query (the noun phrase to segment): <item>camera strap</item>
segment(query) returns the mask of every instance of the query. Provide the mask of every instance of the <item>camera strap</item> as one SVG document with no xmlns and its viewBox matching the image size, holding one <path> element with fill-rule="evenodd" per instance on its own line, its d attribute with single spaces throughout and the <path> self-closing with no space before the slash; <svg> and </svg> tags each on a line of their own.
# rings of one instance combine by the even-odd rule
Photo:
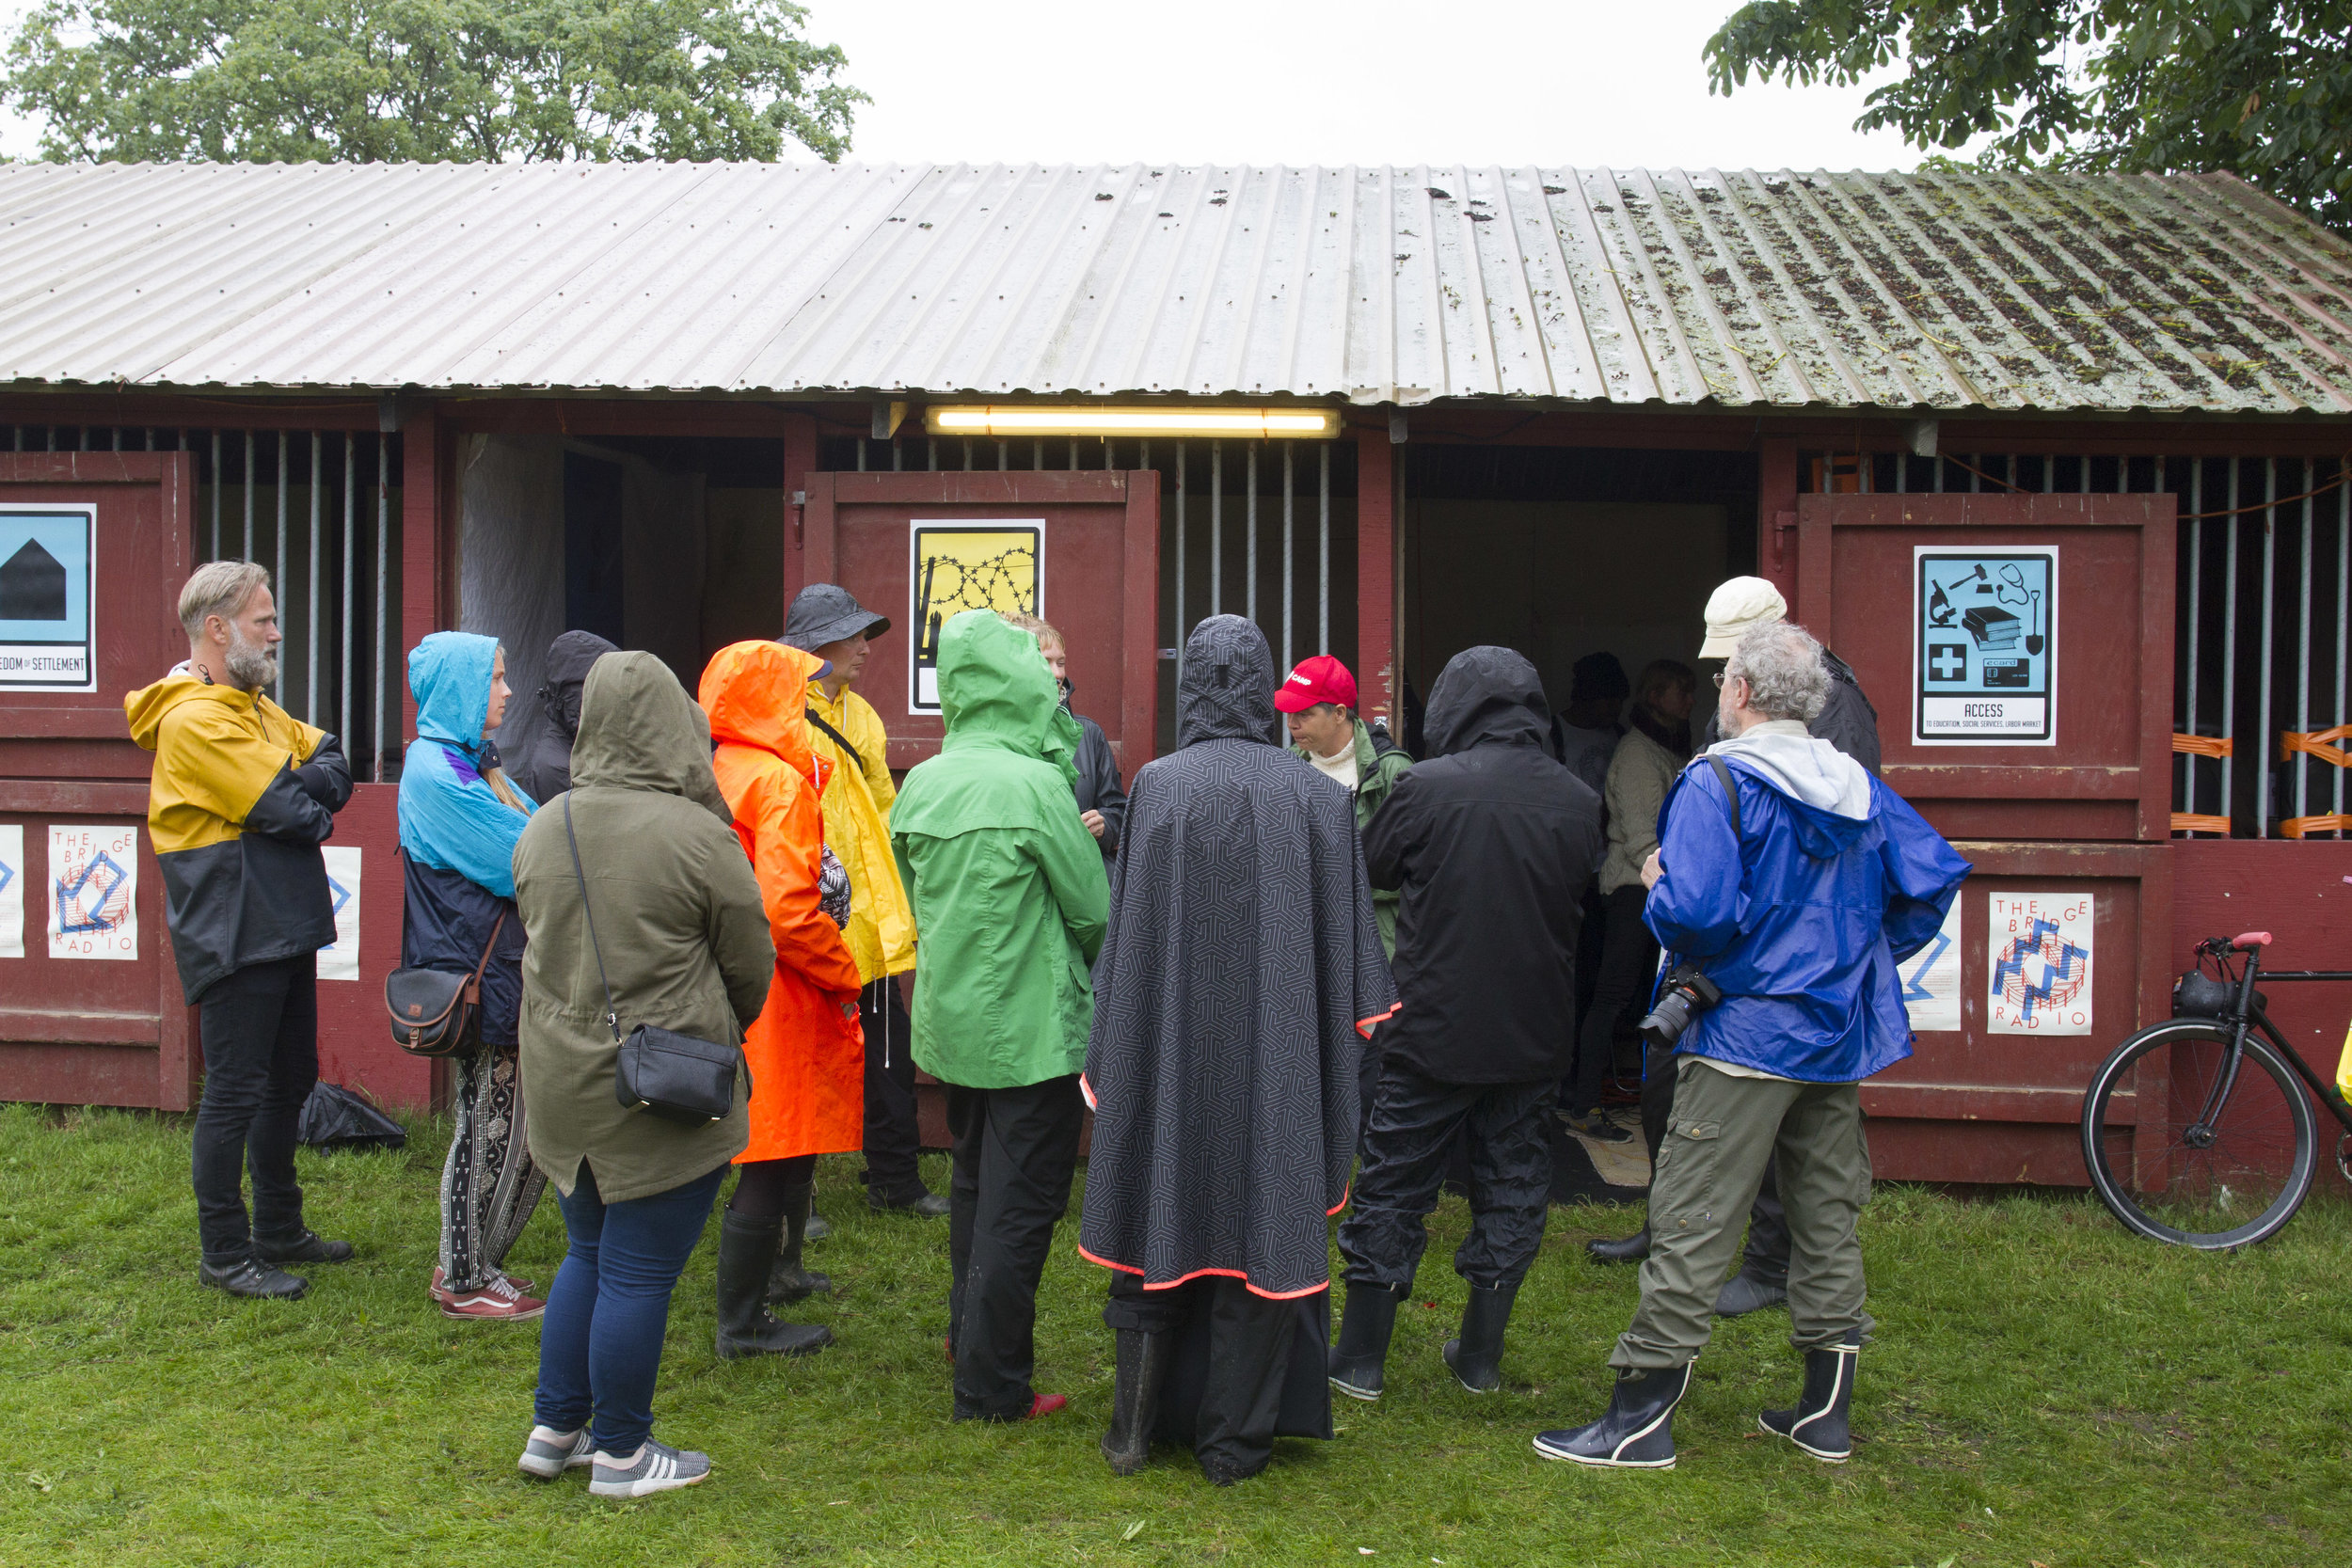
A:
<svg viewBox="0 0 2352 1568">
<path fill-rule="evenodd" d="M 1741 837 L 1742 827 L 1740 806 L 1731 771 L 1723 759 L 1709 752 L 1705 759 L 1711 767 L 1726 796 L 1735 843 Z"/>
</svg>

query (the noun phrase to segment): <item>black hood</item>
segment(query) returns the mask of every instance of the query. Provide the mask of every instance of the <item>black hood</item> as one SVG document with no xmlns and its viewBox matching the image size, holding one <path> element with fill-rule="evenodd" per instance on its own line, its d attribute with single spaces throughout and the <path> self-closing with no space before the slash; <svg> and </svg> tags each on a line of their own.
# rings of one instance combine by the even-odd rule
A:
<svg viewBox="0 0 2352 1568">
<path fill-rule="evenodd" d="M 545 682 L 537 694 L 549 717 L 567 742 L 577 736 L 582 690 L 591 668 L 602 655 L 618 651 L 614 644 L 596 634 L 579 629 L 564 633 L 551 643 L 547 658 Z"/>
<path fill-rule="evenodd" d="M 1486 645 L 1465 649 L 1444 667 L 1430 691 L 1425 717 L 1425 736 L 1432 757 L 1456 753 L 1486 743 L 1523 744 L 1541 747 L 1550 729 L 1550 712 L 1539 676 L 1529 659 L 1508 648 Z"/>
<path fill-rule="evenodd" d="M 1274 665 L 1265 637 L 1253 623 L 1239 616 L 1218 615 L 1200 621 L 1187 640 L 1178 690 L 1179 721 L 1177 747 L 1215 738 L 1232 737 L 1272 743 L 1276 725 Z"/>
<path fill-rule="evenodd" d="M 591 632 L 571 629 L 555 638 L 547 654 L 544 683 L 532 695 L 512 701 L 497 741 L 508 775 L 540 804 L 568 788 L 572 748 L 579 725 L 584 683 L 591 668 L 602 655 L 618 651 L 612 643 Z"/>
</svg>

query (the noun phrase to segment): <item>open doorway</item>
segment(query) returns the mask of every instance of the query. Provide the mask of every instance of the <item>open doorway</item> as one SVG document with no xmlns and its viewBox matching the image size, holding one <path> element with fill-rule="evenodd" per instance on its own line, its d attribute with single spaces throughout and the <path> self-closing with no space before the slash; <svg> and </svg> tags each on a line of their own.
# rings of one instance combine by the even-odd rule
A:
<svg viewBox="0 0 2352 1568">
<path fill-rule="evenodd" d="M 593 441 L 551 436 L 477 435 L 463 438 L 458 456 L 459 626 L 498 637 L 506 647 L 512 689 L 527 695 L 541 684 L 548 645 L 563 631 L 579 628 L 660 657 L 691 693 L 709 657 L 730 641 L 780 635 L 783 622 L 783 442 L 734 437 L 600 437 Z"/>
<path fill-rule="evenodd" d="M 1463 648 L 1488 643 L 1515 648 L 1534 663 L 1555 712 L 1568 705 L 1575 662 L 1592 653 L 1612 653 L 1631 679 L 1653 658 L 1694 663 L 1708 595 L 1725 578 L 1756 571 L 1756 465 L 1752 454 L 1739 452 L 1430 445 L 1407 449 L 1402 641 L 1405 673 L 1415 699 L 1407 710 L 1407 744 L 1420 752 L 1417 714 L 1438 671 Z M 1692 727 L 1703 734 L 1714 694 L 1704 681 Z"/>
</svg>

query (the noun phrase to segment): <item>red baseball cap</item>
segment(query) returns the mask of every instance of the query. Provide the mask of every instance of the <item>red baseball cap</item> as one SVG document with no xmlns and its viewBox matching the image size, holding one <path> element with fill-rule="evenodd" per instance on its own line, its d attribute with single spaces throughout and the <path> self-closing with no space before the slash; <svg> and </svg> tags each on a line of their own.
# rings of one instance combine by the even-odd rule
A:
<svg viewBox="0 0 2352 1568">
<path fill-rule="evenodd" d="M 1332 704 L 1354 710 L 1358 702 L 1358 685 L 1346 666 L 1333 656 L 1320 655 L 1304 659 L 1295 668 L 1274 695 L 1274 706 L 1282 713 L 1299 713 L 1320 704 Z"/>
</svg>

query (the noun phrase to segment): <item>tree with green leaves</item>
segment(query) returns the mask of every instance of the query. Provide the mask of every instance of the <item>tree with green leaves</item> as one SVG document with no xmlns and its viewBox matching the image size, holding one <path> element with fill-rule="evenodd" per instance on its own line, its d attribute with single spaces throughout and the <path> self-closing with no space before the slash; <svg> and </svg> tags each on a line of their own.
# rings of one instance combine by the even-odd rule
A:
<svg viewBox="0 0 2352 1568">
<path fill-rule="evenodd" d="M 848 150 L 853 106 L 868 97 L 842 81 L 843 52 L 804 38 L 805 8 L 790 0 L 41 0 L 20 24 L 0 74 L 0 99 L 42 123 L 41 156 L 55 160 L 264 161 L 777 160 L 793 142 L 834 162 Z"/>
<path fill-rule="evenodd" d="M 2352 229 L 2352 0 L 1752 0 L 1731 16 L 1705 47 L 1712 90 L 1727 94 L 1749 79 L 1855 85 L 1899 61 L 1905 74 L 1871 91 L 1856 129 L 1894 128 L 1919 148 L 1956 148 L 1990 135 L 1979 157 L 1992 165 L 2133 171 L 2232 171 L 2338 229 Z"/>
</svg>

